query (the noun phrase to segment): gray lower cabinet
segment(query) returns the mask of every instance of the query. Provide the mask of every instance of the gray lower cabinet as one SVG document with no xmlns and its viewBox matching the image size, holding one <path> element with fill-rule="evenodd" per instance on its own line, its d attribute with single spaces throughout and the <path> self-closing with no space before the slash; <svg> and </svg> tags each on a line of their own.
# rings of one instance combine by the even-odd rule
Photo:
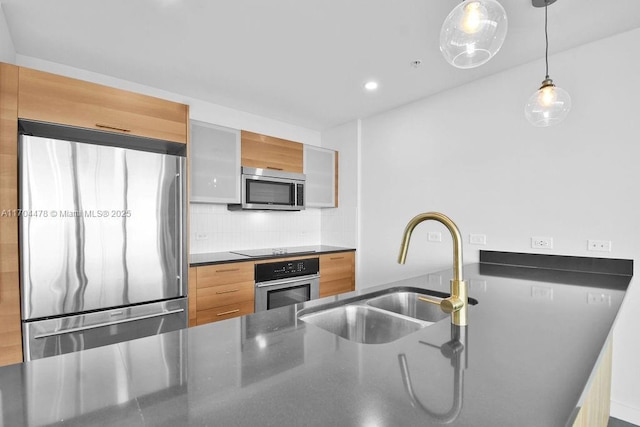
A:
<svg viewBox="0 0 640 427">
<path fill-rule="evenodd" d="M 240 203 L 240 186 L 241 146 L 240 131 L 199 121 L 191 120 L 190 147 L 190 167 L 191 187 L 190 202 L 211 203 Z"/>
</svg>

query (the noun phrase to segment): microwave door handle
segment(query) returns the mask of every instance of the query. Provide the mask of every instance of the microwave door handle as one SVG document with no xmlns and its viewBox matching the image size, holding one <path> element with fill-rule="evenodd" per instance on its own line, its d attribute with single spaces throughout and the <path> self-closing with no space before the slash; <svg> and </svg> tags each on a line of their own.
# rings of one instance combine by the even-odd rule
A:
<svg viewBox="0 0 640 427">
<path fill-rule="evenodd" d="M 318 273 L 313 275 L 301 276 L 294 278 L 288 278 L 276 280 L 273 280 L 265 282 L 261 282 L 254 284 L 259 288 L 273 286 L 284 284 L 293 284 L 317 279 L 321 276 Z"/>
</svg>

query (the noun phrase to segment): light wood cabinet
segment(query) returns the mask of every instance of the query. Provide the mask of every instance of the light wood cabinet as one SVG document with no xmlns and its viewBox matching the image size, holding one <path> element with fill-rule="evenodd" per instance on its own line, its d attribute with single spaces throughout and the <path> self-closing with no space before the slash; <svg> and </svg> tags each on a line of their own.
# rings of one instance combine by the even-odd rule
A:
<svg viewBox="0 0 640 427">
<path fill-rule="evenodd" d="M 0 208 L 3 212 L 0 216 L 0 366 L 23 362 L 22 347 L 19 281 L 18 222 L 17 210 L 18 206 L 18 166 L 17 141 L 18 129 L 17 125 L 19 68 L 13 65 L 0 63 Z"/>
<path fill-rule="evenodd" d="M 306 176 L 306 206 L 323 208 L 328 207 L 338 207 L 338 155 L 337 151 L 309 145 L 304 145 L 304 172 Z"/>
<path fill-rule="evenodd" d="M 607 427 L 609 419 L 610 407 L 611 380 L 612 370 L 612 339 L 610 335 L 609 341 L 602 353 L 598 366 L 594 369 L 594 373 L 585 399 L 574 422 L 573 427 Z"/>
<path fill-rule="evenodd" d="M 21 67 L 19 71 L 18 117 L 28 119 L 61 124 L 183 143 L 187 143 L 188 125 L 188 107 L 182 104 L 84 81 Z"/>
<path fill-rule="evenodd" d="M 214 203 L 240 203 L 240 180 L 241 154 L 240 131 L 232 129 L 191 120 L 190 149 L 191 202 Z"/>
<path fill-rule="evenodd" d="M 195 268 L 197 280 L 195 295 L 190 295 L 190 303 L 195 296 L 196 318 L 195 324 L 199 325 L 216 321 L 249 314 L 254 312 L 254 262 L 238 262 L 240 263 L 219 264 Z"/>
<path fill-rule="evenodd" d="M 189 326 L 193 326 L 197 325 L 197 297 L 196 299 L 197 291 L 197 269 L 194 267 L 190 267 L 188 271 L 188 302 Z"/>
<path fill-rule="evenodd" d="M 342 252 L 326 254 L 320 256 L 320 297 L 325 297 L 355 290 L 355 252 Z"/>
<path fill-rule="evenodd" d="M 240 301 L 236 303 L 225 306 L 220 306 L 213 309 L 198 311 L 197 324 L 200 325 L 237 317 L 253 313 L 254 311 L 254 300 L 249 301 Z"/>
<path fill-rule="evenodd" d="M 242 166 L 257 168 L 271 169 L 299 173 L 303 173 L 303 144 L 296 142 L 246 131 L 242 130 L 241 135 L 242 157 Z"/>
</svg>

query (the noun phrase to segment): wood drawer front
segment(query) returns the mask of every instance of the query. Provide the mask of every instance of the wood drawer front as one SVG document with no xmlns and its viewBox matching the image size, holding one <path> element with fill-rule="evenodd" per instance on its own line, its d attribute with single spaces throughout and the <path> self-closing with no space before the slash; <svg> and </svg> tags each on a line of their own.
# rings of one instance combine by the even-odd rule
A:
<svg viewBox="0 0 640 427">
<path fill-rule="evenodd" d="M 320 258 L 320 268 L 321 280 L 326 279 L 327 281 L 334 280 L 341 278 L 352 277 L 355 271 L 355 258 L 353 252 L 345 252 L 341 253 L 338 253 L 322 255 Z"/>
<path fill-rule="evenodd" d="M 200 311 L 232 304 L 236 304 L 247 301 L 254 302 L 254 283 L 253 280 L 249 282 L 237 283 L 225 285 L 215 286 L 198 289 L 197 294 L 197 303 L 198 311 Z"/>
<path fill-rule="evenodd" d="M 189 322 L 189 326 L 195 326 L 197 317 L 196 318 L 197 308 L 197 271 L 195 267 L 190 267 L 188 270 L 188 306 Z"/>
<path fill-rule="evenodd" d="M 345 278 L 341 279 L 325 281 L 321 281 L 319 291 L 319 295 L 321 298 L 346 292 L 350 292 L 355 290 L 355 284 L 353 278 Z"/>
<path fill-rule="evenodd" d="M 296 142 L 246 131 L 241 131 L 241 164 L 248 167 L 272 169 L 298 173 L 303 173 L 303 144 Z"/>
<path fill-rule="evenodd" d="M 236 283 L 250 282 L 254 281 L 254 262 L 241 262 L 239 263 L 221 264 L 202 267 L 197 267 L 197 273 L 198 277 L 197 282 L 198 289 L 214 286 L 225 285 Z"/>
<path fill-rule="evenodd" d="M 320 256 L 320 297 L 324 297 L 355 290 L 355 252 L 340 252 Z"/>
<path fill-rule="evenodd" d="M 253 313 L 254 311 L 254 302 L 253 301 L 245 301 L 240 303 L 227 305 L 206 310 L 199 310 L 197 313 L 197 324 L 200 325 L 208 323 L 231 318 Z"/>
<path fill-rule="evenodd" d="M 140 136 L 183 143 L 187 143 L 188 109 L 186 105 L 75 79 L 21 67 L 19 71 L 19 92 L 18 117 L 22 118 Z"/>
</svg>

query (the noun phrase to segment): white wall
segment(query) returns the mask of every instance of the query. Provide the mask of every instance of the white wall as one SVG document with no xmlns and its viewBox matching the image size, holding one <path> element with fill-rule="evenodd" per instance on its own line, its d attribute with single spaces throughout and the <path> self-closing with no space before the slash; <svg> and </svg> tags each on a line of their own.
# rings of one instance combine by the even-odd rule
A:
<svg viewBox="0 0 640 427">
<path fill-rule="evenodd" d="M 477 261 L 479 249 L 627 258 L 640 262 L 640 155 L 638 107 L 640 92 L 640 56 L 632 54 L 640 42 L 639 29 L 550 57 L 551 78 L 572 95 L 573 109 L 565 122 L 556 127 L 542 129 L 531 127 L 524 117 L 523 110 L 527 98 L 536 90 L 544 76 L 544 62 L 538 61 L 367 119 L 362 121 L 360 233 L 360 288 L 387 282 L 451 266 L 451 240 L 444 228 L 437 223 L 423 223 L 415 230 L 406 266 L 396 264 L 401 234 L 408 220 L 418 213 L 432 210 L 444 212 L 457 222 L 465 240 L 466 262 Z M 629 292 L 615 331 L 612 415 L 640 424 L 640 370 L 637 362 L 640 349 L 637 327 L 640 323 L 640 290 L 636 284 Z M 587 239 L 604 239 L 613 241 L 612 253 L 587 252 Z M 552 236 L 555 248 L 547 251 L 530 249 L 531 236 Z M 469 233 L 487 234 L 487 246 L 477 246 L 468 244 Z M 443 243 L 427 242 L 427 230 L 443 231 Z"/>
<path fill-rule="evenodd" d="M 0 62 L 14 64 L 16 60 L 16 53 L 8 27 L 2 6 L 0 3 Z"/>
<path fill-rule="evenodd" d="M 357 207 L 358 157 L 357 142 L 359 129 L 356 121 L 332 128 L 322 132 L 322 146 L 339 152 L 339 177 L 338 181 L 339 187 L 338 192 L 339 196 L 338 208 L 322 209 L 322 244 L 349 247 L 357 247 Z"/>
<path fill-rule="evenodd" d="M 226 209 L 226 205 L 191 204 L 190 217 L 190 247 L 191 253 L 219 252 L 232 250 L 320 244 L 321 215 L 318 209 L 311 209 L 305 212 L 279 213 L 241 212 L 231 212 Z M 19 65 L 119 88 L 183 103 L 190 105 L 190 115 L 192 119 L 238 129 L 243 129 L 318 146 L 321 141 L 320 132 L 196 99 L 112 77 L 105 74 L 99 74 L 35 58 L 18 55 L 17 61 Z"/>
</svg>

